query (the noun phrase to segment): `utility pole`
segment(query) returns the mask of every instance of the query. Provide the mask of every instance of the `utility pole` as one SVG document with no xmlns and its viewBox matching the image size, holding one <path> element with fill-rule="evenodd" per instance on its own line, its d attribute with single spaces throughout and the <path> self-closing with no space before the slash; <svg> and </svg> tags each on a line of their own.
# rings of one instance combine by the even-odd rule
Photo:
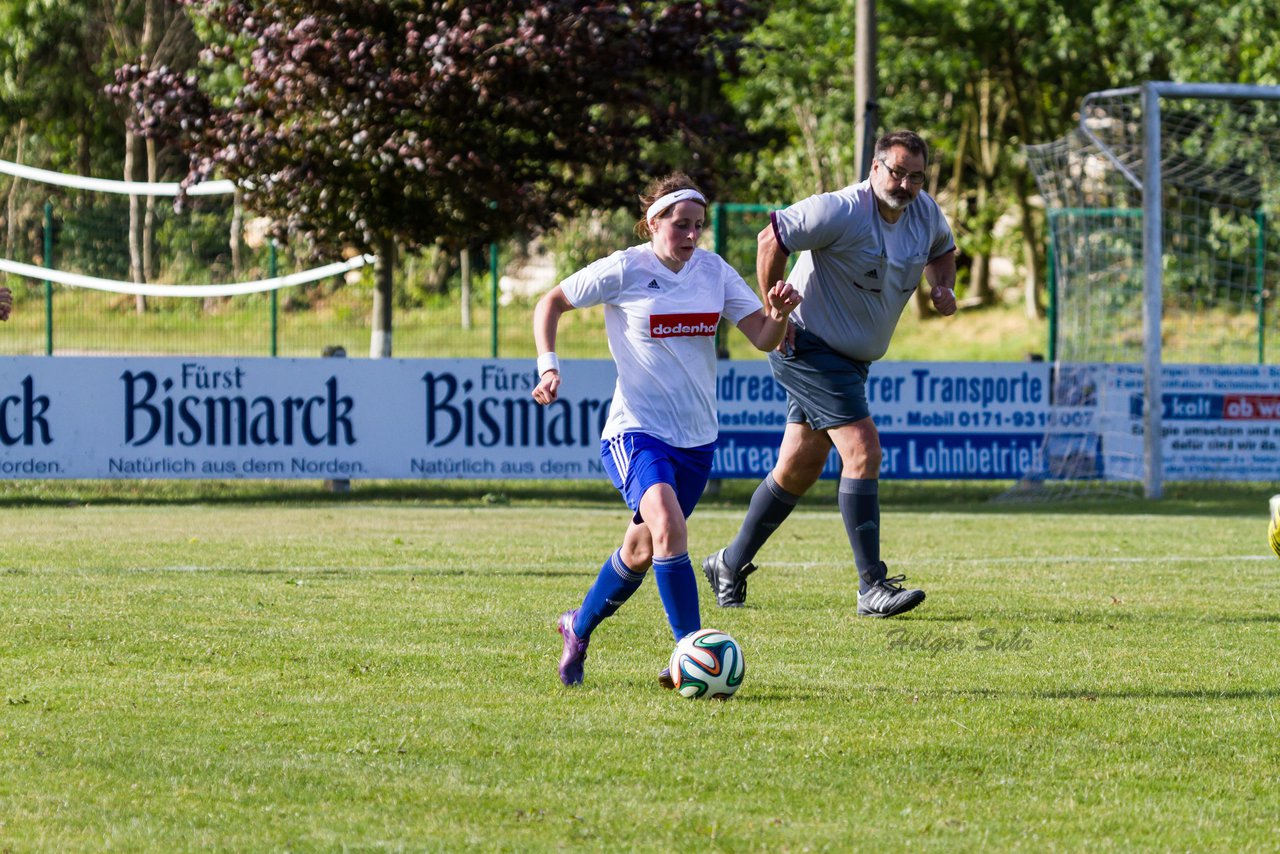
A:
<svg viewBox="0 0 1280 854">
<path fill-rule="evenodd" d="M 869 175 L 878 125 L 877 105 L 875 101 L 877 86 L 877 24 L 875 0 L 857 0 L 855 20 L 855 113 L 858 124 L 855 140 L 855 160 L 858 165 L 858 180 L 863 180 Z"/>
</svg>

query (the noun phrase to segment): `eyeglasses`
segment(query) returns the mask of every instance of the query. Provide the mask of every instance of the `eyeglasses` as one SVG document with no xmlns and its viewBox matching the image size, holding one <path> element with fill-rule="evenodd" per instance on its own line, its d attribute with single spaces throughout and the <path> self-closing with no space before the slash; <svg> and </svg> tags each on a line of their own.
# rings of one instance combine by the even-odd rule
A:
<svg viewBox="0 0 1280 854">
<path fill-rule="evenodd" d="M 879 162 L 888 172 L 894 182 L 899 183 L 905 180 L 912 185 L 919 186 L 924 184 L 926 179 L 925 173 L 921 172 L 908 172 L 888 165 L 882 158 Z"/>
</svg>

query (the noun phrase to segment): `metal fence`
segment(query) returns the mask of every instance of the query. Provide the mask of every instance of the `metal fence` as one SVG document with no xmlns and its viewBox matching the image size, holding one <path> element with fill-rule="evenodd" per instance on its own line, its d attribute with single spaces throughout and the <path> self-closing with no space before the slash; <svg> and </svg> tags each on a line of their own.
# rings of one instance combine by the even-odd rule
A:
<svg viewBox="0 0 1280 854">
<path fill-rule="evenodd" d="M 373 269 L 367 268 L 306 285 L 248 295 L 216 298 L 134 296 L 0 274 L 15 294 L 15 313 L 0 331 L 0 355 L 125 355 L 317 356 L 338 346 L 355 358 L 368 354 L 373 300 Z M 393 318 L 393 352 L 396 357 L 516 357 L 533 353 L 531 314 L 536 295 L 504 293 L 501 283 L 518 262 L 514 246 L 486 246 L 476 257 L 469 283 L 455 273 L 443 294 L 398 299 Z M 304 247 L 278 247 L 269 240 L 240 238 L 253 224 L 241 222 L 230 197 L 200 199 L 179 218 L 163 203 L 152 208 L 147 280 L 199 284 L 269 278 L 302 270 L 310 263 Z M 140 260 L 130 256 L 128 224 L 139 217 L 128 210 L 128 197 L 92 198 L 69 191 L 55 191 L 42 200 L 12 203 L 4 218 L 6 257 L 53 269 L 128 281 Z M 754 283 L 756 237 L 772 207 L 757 204 L 717 203 L 712 206 L 706 243 Z M 566 322 L 563 353 L 571 357 L 608 357 L 600 313 L 590 309 Z M 397 294 L 411 293 L 427 263 L 421 257 L 403 258 L 397 270 Z M 725 355 L 741 347 L 728 335 L 718 341 Z M 544 290 L 554 284 L 555 275 L 547 272 Z"/>
</svg>

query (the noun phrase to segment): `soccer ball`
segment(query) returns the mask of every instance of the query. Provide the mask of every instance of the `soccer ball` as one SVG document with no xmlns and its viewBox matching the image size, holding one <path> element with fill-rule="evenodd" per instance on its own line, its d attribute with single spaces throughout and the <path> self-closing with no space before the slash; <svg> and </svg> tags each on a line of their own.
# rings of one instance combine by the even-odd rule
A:
<svg viewBox="0 0 1280 854">
<path fill-rule="evenodd" d="M 670 658 L 669 668 L 676 692 L 687 698 L 709 698 L 728 700 L 741 685 L 745 670 L 745 664 L 740 645 L 726 632 L 704 628 L 687 635 L 678 642 Z"/>
<path fill-rule="evenodd" d="M 1271 497 L 1270 502 L 1269 543 L 1271 548 L 1276 555 L 1280 558 L 1280 493 Z"/>
</svg>

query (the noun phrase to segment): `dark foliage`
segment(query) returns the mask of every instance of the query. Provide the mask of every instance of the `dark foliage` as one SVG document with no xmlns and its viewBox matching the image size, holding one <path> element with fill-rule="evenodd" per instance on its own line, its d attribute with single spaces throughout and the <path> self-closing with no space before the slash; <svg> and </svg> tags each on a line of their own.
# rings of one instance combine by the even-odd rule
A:
<svg viewBox="0 0 1280 854">
<path fill-rule="evenodd" d="M 111 93 L 131 106 L 131 124 L 139 133 L 179 144 L 190 157 L 189 183 L 216 176 L 232 178 L 246 186 L 245 204 L 325 247 L 353 245 L 370 250 L 389 236 L 405 247 L 490 240 L 537 231 L 558 216 L 587 207 L 632 204 L 644 178 L 677 167 L 710 180 L 731 173 L 732 155 L 750 143 L 720 96 L 721 82 L 737 74 L 744 37 L 761 18 L 755 4 L 741 0 L 652 3 L 571 2 L 567 0 L 251 0 L 183 0 L 218 35 L 208 40 L 199 76 L 139 64 L 120 68 Z"/>
</svg>

